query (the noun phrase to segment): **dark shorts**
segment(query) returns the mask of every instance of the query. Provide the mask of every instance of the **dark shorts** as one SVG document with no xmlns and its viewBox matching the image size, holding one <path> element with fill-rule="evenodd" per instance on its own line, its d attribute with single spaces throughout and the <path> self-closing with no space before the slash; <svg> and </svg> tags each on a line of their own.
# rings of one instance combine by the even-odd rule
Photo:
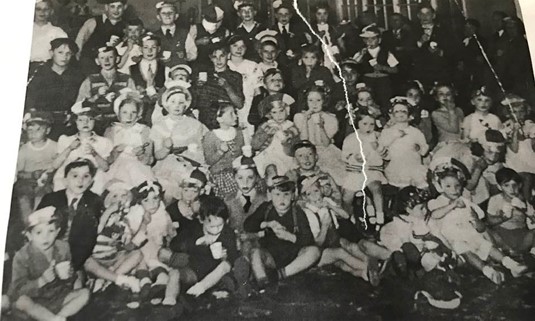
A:
<svg viewBox="0 0 535 321">
<path fill-rule="evenodd" d="M 277 268 L 281 268 L 286 266 L 294 260 L 297 256 L 302 247 L 293 244 L 291 245 L 287 245 L 283 247 L 264 247 L 263 249 L 269 253 L 273 259 Z"/>
<path fill-rule="evenodd" d="M 505 244 L 511 248 L 516 251 L 522 252 L 530 249 L 531 245 L 532 244 L 524 245 L 526 239 L 531 232 L 531 231 L 525 228 L 515 229 L 506 229 L 498 226 L 493 228 L 493 232 L 502 239 Z"/>
</svg>

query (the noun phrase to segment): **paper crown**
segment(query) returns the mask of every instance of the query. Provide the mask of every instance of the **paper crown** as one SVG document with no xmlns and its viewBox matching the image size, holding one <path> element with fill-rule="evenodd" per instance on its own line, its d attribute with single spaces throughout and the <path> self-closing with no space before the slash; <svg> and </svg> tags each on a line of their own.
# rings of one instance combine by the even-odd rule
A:
<svg viewBox="0 0 535 321">
<path fill-rule="evenodd" d="M 168 73 L 169 75 L 176 70 L 183 70 L 187 72 L 190 76 L 192 74 L 192 70 L 191 67 L 185 64 L 178 64 L 180 65 L 176 65 L 170 68 Z"/>
<path fill-rule="evenodd" d="M 524 104 L 526 100 L 523 98 L 517 95 L 511 93 L 507 93 L 509 94 L 506 94 L 504 99 L 501 102 L 502 105 L 506 106 L 510 105 L 512 106 L 516 106 Z"/>
<path fill-rule="evenodd" d="M 360 37 L 365 38 L 369 38 L 379 36 L 381 33 L 380 29 L 374 24 L 371 24 L 362 29 L 362 34 L 361 32 Z"/>
<path fill-rule="evenodd" d="M 278 44 L 277 35 L 277 31 L 268 29 L 265 30 L 260 32 L 255 36 L 255 39 L 259 41 L 261 43 L 268 41 L 271 41 L 275 43 L 276 44 Z"/>
<path fill-rule="evenodd" d="M 474 98 L 478 96 L 484 96 L 491 97 L 491 94 L 486 86 L 483 86 L 473 91 L 471 96 Z"/>
<path fill-rule="evenodd" d="M 211 23 L 216 23 L 220 22 L 223 18 L 224 16 L 224 12 L 220 7 L 213 5 L 209 5 L 202 9 L 203 17 L 203 19 Z"/>
<path fill-rule="evenodd" d="M 84 101 L 80 101 L 75 103 L 71 108 L 71 112 L 76 115 L 86 114 L 90 113 L 94 113 L 95 111 L 91 103 L 85 100 Z"/>
<path fill-rule="evenodd" d="M 45 223 L 47 224 L 58 218 L 55 215 L 56 208 L 52 206 L 49 206 L 35 211 L 28 216 L 27 227 L 28 229 L 37 225 Z"/>
<path fill-rule="evenodd" d="M 144 34 L 141 39 L 143 41 L 147 41 L 152 40 L 159 41 L 160 39 L 160 38 L 151 32 L 148 32 Z"/>
<path fill-rule="evenodd" d="M 188 177 L 183 178 L 181 182 L 180 181 L 180 186 L 184 187 L 193 186 L 198 188 L 202 188 L 207 184 L 208 180 L 205 174 L 200 170 L 196 168 L 192 171 Z"/>
<path fill-rule="evenodd" d="M 129 98 L 141 101 L 142 100 L 142 96 L 139 92 L 127 87 L 128 88 L 124 88 L 119 91 L 119 95 L 115 100 L 113 105 L 113 109 L 115 114 L 118 115 L 120 107 L 124 100 Z M 142 113 L 137 113 L 140 114 Z"/>
<path fill-rule="evenodd" d="M 138 194 L 146 192 L 150 192 L 152 191 L 158 195 L 162 193 L 163 189 L 161 185 L 156 181 L 149 180 L 142 183 L 138 186 L 135 189 Z"/>
<path fill-rule="evenodd" d="M 318 175 L 311 175 L 313 176 L 303 177 L 299 182 L 299 186 L 298 188 L 300 193 L 306 192 L 308 190 L 315 184 L 319 181 L 321 177 Z"/>
<path fill-rule="evenodd" d="M 177 94 L 184 94 L 186 98 L 187 101 L 191 102 L 192 96 L 191 98 L 191 94 L 187 88 L 180 86 L 175 85 L 170 87 L 166 89 L 162 96 L 162 103 L 166 103 L 171 96 Z"/>
</svg>

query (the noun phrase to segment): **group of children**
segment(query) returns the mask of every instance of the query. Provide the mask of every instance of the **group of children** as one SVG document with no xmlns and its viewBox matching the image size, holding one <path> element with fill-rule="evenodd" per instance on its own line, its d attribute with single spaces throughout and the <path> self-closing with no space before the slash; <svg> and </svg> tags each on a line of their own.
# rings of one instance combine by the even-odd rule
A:
<svg viewBox="0 0 535 321">
<path fill-rule="evenodd" d="M 358 28 L 354 24 L 330 25 L 328 5 L 318 4 L 311 30 L 305 28 L 288 1 L 273 2 L 276 23 L 270 29 L 255 20 L 256 7 L 248 1 L 236 1 L 235 12 L 225 12 L 215 4 L 203 9 L 202 22 L 184 28 L 174 1 L 161 1 L 155 9 L 161 28 L 147 33 L 139 19 L 123 20 L 127 0 L 103 0 L 105 13 L 82 24 L 75 41 L 62 35 L 51 25 L 52 5 L 49 0 L 37 0 L 35 28 L 45 26 L 52 31 L 33 34 L 42 49 L 43 37 L 51 37 L 48 61 L 32 61 L 14 194 L 27 243 L 6 253 L 12 274 L 2 306 L 37 320 L 66 320 L 112 283 L 131 292 L 128 307 L 135 308 L 146 302 L 175 306 L 180 295 L 199 296 L 207 292 L 232 293 L 244 298 L 255 292 L 274 291 L 279 281 L 318 266 L 333 265 L 376 286 L 384 275 L 393 270 L 397 276 L 443 281 L 439 288 L 422 286 L 420 293 L 438 307 L 457 307 L 461 297 L 452 278 L 458 265 L 467 263 L 497 284 L 504 283 L 506 270 L 514 277 L 525 275 L 535 256 L 535 213 L 533 206 L 535 127 L 528 102 L 517 94 L 498 95 L 482 78 L 472 77 L 463 89 L 473 89 L 464 102 L 447 75 L 436 71 L 444 60 L 457 61 L 454 47 L 443 38 L 432 7 L 421 5 L 415 28 L 396 15 L 392 30 L 382 30 L 372 21 Z M 233 31 L 222 22 L 240 18 Z M 509 28 L 498 33 L 509 38 Z M 412 78 L 425 70 L 423 79 Z M 502 27 L 513 19 L 502 19 Z"/>
</svg>

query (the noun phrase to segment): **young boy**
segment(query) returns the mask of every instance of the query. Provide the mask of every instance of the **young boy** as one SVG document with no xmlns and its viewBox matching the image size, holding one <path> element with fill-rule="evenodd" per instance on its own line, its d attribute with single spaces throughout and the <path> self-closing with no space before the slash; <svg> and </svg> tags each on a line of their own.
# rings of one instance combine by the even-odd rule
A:
<svg viewBox="0 0 535 321">
<path fill-rule="evenodd" d="M 196 60 L 197 56 L 197 47 L 194 39 L 187 29 L 181 28 L 175 23 L 179 15 L 174 1 L 163 1 L 156 4 L 157 14 L 157 18 L 161 25 L 162 26 L 153 33 L 161 39 L 161 47 L 165 61 L 167 67 L 171 67 L 180 64 L 184 64 Z"/>
<path fill-rule="evenodd" d="M 157 94 L 158 89 L 164 87 L 165 79 L 165 67 L 163 63 L 159 61 L 160 49 L 161 51 L 160 42 L 160 38 L 151 33 L 146 33 L 141 40 L 141 44 L 142 58 L 140 62 L 130 67 L 130 74 L 137 88 L 141 93 L 145 93 L 149 98 Z"/>
<path fill-rule="evenodd" d="M 26 231 L 26 235 L 29 241 L 25 246 L 16 253 L 13 264 L 13 277 L 9 292 L 9 296 L 13 303 L 14 309 L 36 320 L 52 320 L 56 321 L 65 320 L 69 317 L 74 315 L 86 305 L 89 299 L 89 291 L 85 289 L 73 289 L 74 280 L 72 266 L 70 266 L 71 256 L 68 243 L 57 239 L 60 229 L 58 223 L 58 217 L 54 215 L 56 210 L 53 206 L 49 206 L 32 213 L 28 218 L 28 225 Z"/>
<path fill-rule="evenodd" d="M 322 171 L 317 165 L 318 157 L 316 151 L 316 146 L 307 140 L 302 140 L 293 145 L 292 151 L 298 167 L 287 172 L 286 176 L 296 184 L 300 177 L 306 177 L 319 176 L 322 189 L 325 197 L 329 197 L 334 200 L 337 204 L 341 204 L 342 196 L 340 189 L 329 174 Z"/>
<path fill-rule="evenodd" d="M 119 96 L 119 92 L 126 87 L 136 91 L 136 85 L 129 75 L 124 74 L 117 71 L 117 65 L 120 58 L 115 47 L 106 46 L 98 49 L 98 54 L 96 60 L 97 65 L 101 67 L 101 72 L 89 75 L 81 85 L 76 102 L 87 100 L 95 105 L 98 110 L 97 114 L 99 117 L 95 130 L 97 134 L 102 135 L 104 131 L 116 118 L 112 104 L 115 98 Z"/>
<path fill-rule="evenodd" d="M 48 134 L 50 133 L 52 122 L 50 115 L 45 112 L 39 112 L 35 110 L 31 110 L 25 115 L 24 126 L 28 140 L 20 149 L 17 164 L 17 181 L 15 184 L 15 191 L 18 197 L 20 211 L 23 219 L 26 220 L 29 215 L 40 201 L 43 195 L 52 191 L 52 186 L 51 182 L 54 160 L 57 155 L 57 143 L 47 138 Z"/>
<path fill-rule="evenodd" d="M 218 105 L 213 103 L 221 100 L 226 101 L 230 101 L 237 109 L 242 109 L 244 100 L 243 91 L 243 83 L 241 74 L 229 69 L 227 64 L 228 58 L 228 47 L 222 42 L 217 41 L 210 45 L 208 51 L 212 66 L 208 72 L 204 71 L 200 71 L 198 75 L 196 86 L 194 85 L 192 89 L 193 94 L 198 98 L 197 104 L 199 111 L 199 121 L 206 125 L 210 130 L 218 128 L 219 125 L 216 120 L 216 115 Z"/>
<path fill-rule="evenodd" d="M 257 12 L 255 7 L 252 2 L 243 2 L 238 6 L 237 11 L 238 15 L 241 20 L 241 22 L 236 29 L 233 34 L 242 36 L 247 39 L 246 43 L 247 49 L 246 53 L 244 57 L 246 59 L 257 61 L 259 57 L 254 49 L 255 42 L 255 38 L 258 33 L 266 29 L 267 28 L 255 20 Z"/>
<path fill-rule="evenodd" d="M 98 71 L 98 67 L 94 62 L 95 57 L 97 57 L 100 48 L 107 46 L 115 47 L 124 36 L 124 32 L 126 25 L 122 18 L 127 7 L 126 0 L 103 0 L 99 2 L 104 4 L 104 13 L 100 16 L 87 20 L 81 28 L 76 38 L 76 43 L 80 49 L 80 60 L 82 69 L 87 76 Z"/>
<path fill-rule="evenodd" d="M 196 65 L 199 67 L 211 65 L 209 55 L 211 54 L 210 49 L 212 43 L 221 42 L 230 36 L 229 30 L 222 26 L 224 15 L 224 11 L 219 7 L 215 5 L 209 5 L 202 10 L 203 18 L 200 24 L 197 24 L 191 27 L 190 32 L 197 46 L 198 54 L 196 61 Z"/>
<path fill-rule="evenodd" d="M 144 32 L 144 27 L 143 22 L 139 19 L 133 19 L 126 22 L 125 35 L 126 40 L 124 40 L 116 46 L 116 49 L 121 58 L 120 62 L 118 64 L 118 69 L 120 73 L 130 74 L 130 66 L 136 64 L 140 60 L 142 56 L 141 43 L 141 37 Z"/>
<path fill-rule="evenodd" d="M 252 249 L 250 259 L 254 276 L 261 290 L 269 284 L 299 273 L 317 263 L 320 257 L 320 251 L 315 242 L 306 215 L 294 202 L 296 185 L 287 176 L 276 176 L 272 179 L 272 183 L 268 190 L 272 201 L 263 204 L 251 215 L 244 221 L 244 231 L 250 233 L 259 233 L 259 247 Z"/>
<path fill-rule="evenodd" d="M 522 177 L 515 171 L 508 168 L 502 168 L 497 171 L 495 175 L 497 183 L 501 193 L 493 196 L 490 198 L 487 211 L 488 215 L 488 224 L 492 226 L 490 233 L 499 247 L 510 253 L 523 253 L 530 252 L 531 255 L 535 255 L 535 231 L 528 229 L 526 220 L 530 220 L 531 223 L 535 221 L 535 214 L 532 205 L 522 200 L 521 195 Z"/>
<path fill-rule="evenodd" d="M 364 41 L 366 46 L 353 57 L 360 66 L 360 70 L 363 75 L 363 80 L 375 93 L 381 93 L 378 97 L 378 102 L 381 107 L 384 114 L 387 114 L 390 106 L 389 100 L 392 95 L 392 88 L 390 75 L 397 73 L 398 69 L 397 67 L 399 63 L 395 56 L 381 45 L 381 31 L 374 25 L 370 25 L 362 30 L 360 36 Z"/>
</svg>

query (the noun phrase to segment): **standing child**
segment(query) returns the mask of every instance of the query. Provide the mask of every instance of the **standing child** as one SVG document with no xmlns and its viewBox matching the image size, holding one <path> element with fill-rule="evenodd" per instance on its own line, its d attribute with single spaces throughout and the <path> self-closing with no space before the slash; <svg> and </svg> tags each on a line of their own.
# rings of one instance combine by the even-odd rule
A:
<svg viewBox="0 0 535 321">
<path fill-rule="evenodd" d="M 269 194 L 272 200 L 263 204 L 250 216 L 244 221 L 244 231 L 251 233 L 260 233 L 259 247 L 252 250 L 250 258 L 253 272 L 258 285 L 261 289 L 270 283 L 274 283 L 278 281 L 302 272 L 317 263 L 320 258 L 320 250 L 315 244 L 314 237 L 310 229 L 306 214 L 294 203 L 295 191 L 295 184 L 285 176 L 275 176 L 272 180 L 272 184 L 269 188 Z"/>
<path fill-rule="evenodd" d="M 32 213 L 28 218 L 28 224 L 26 232 L 29 242 L 15 254 L 13 265 L 13 275 L 8 297 L 13 303 L 14 309 L 35 320 L 45 320 L 64 321 L 77 313 L 89 302 L 89 291 L 85 289 L 73 289 L 74 278 L 72 266 L 70 262 L 71 256 L 68 243 L 57 239 L 60 229 L 54 207 L 49 206 Z"/>
<path fill-rule="evenodd" d="M 355 127 L 357 128 L 357 134 L 353 133 L 348 135 L 345 139 L 342 148 L 342 159 L 345 163 L 345 179 L 342 185 L 343 195 L 343 204 L 345 209 L 350 213 L 354 213 L 353 202 L 356 193 L 366 187 L 372 194 L 376 220 L 376 224 L 384 224 L 384 202 L 382 192 L 382 184 L 386 184 L 387 181 L 383 173 L 383 160 L 380 153 L 378 141 L 379 133 L 375 131 L 375 118 L 368 113 L 363 112 L 354 114 Z M 362 165 L 365 158 L 365 166 Z M 359 145 L 362 144 L 362 151 Z"/>
<path fill-rule="evenodd" d="M 477 141 L 484 133 L 488 129 L 500 130 L 502 127 L 502 123 L 498 117 L 490 112 L 493 100 L 485 86 L 473 91 L 471 102 L 475 108 L 475 112 L 465 117 L 462 126 L 462 138 L 472 141 Z"/>
<path fill-rule="evenodd" d="M 114 147 L 110 154 L 109 160 L 110 168 L 107 174 L 109 180 L 116 179 L 125 183 L 130 186 L 137 186 L 143 182 L 154 178 L 151 166 L 154 160 L 153 154 L 153 143 L 149 137 L 151 128 L 138 122 L 143 111 L 143 101 L 138 93 L 128 91 L 121 94 L 114 102 L 114 109 L 119 121 L 112 124 L 103 135 L 113 142 Z"/>
<path fill-rule="evenodd" d="M 241 155 L 241 150 L 244 144 L 244 139 L 242 131 L 236 128 L 237 122 L 237 117 L 235 107 L 229 102 L 218 102 L 219 107 L 216 116 L 216 120 L 220 127 L 207 133 L 203 139 L 203 149 L 207 165 L 210 166 L 211 179 L 215 185 L 215 195 L 219 197 L 224 198 L 237 192 L 237 187 L 233 179 L 232 167 L 232 163 L 235 158 Z"/>
<path fill-rule="evenodd" d="M 410 125 L 413 109 L 405 97 L 396 97 L 391 100 L 392 104 L 390 115 L 393 125 L 383 130 L 379 138 L 378 145 L 387 149 L 385 157 L 389 162 L 385 169 L 385 175 L 390 185 L 398 187 L 403 187 L 411 185 L 422 188 L 427 186 L 426 174 L 427 168 L 422 163 L 422 156 L 426 155 L 428 151 L 428 146 L 424 136 L 421 131 Z M 408 168 L 407 164 L 412 164 Z"/>
<path fill-rule="evenodd" d="M 292 76 L 292 86 L 296 93 L 300 93 L 313 84 L 320 84 L 329 88 L 329 90 L 334 89 L 334 83 L 333 76 L 329 69 L 323 66 L 322 63 L 323 56 L 319 47 L 313 45 L 309 45 L 302 48 L 300 52 L 300 63 L 292 68 L 291 74 Z"/>
<path fill-rule="evenodd" d="M 116 49 L 121 58 L 120 62 L 118 64 L 118 71 L 125 74 L 130 74 L 130 67 L 135 64 L 140 60 L 142 56 L 141 45 L 141 37 L 144 32 L 144 28 L 143 23 L 140 19 L 135 19 L 127 21 L 125 31 L 125 40 L 124 40 L 116 46 Z"/>
<path fill-rule="evenodd" d="M 164 86 L 165 80 L 165 65 L 159 59 L 161 47 L 160 46 L 160 38 L 151 33 L 146 33 L 141 39 L 141 44 L 142 58 L 137 64 L 130 66 L 130 74 L 138 90 L 150 97 L 152 97 L 157 94 L 158 90 Z"/>
<path fill-rule="evenodd" d="M 54 161 L 57 155 L 57 143 L 47 138 L 51 130 L 52 120 L 49 114 L 45 112 L 39 112 L 35 110 L 31 110 L 25 115 L 24 126 L 29 141 L 20 147 L 17 165 L 17 181 L 15 184 L 15 191 L 18 197 L 19 207 L 24 222 L 39 203 L 43 195 L 52 191 L 52 184 L 51 179 L 54 168 Z"/>
<path fill-rule="evenodd" d="M 292 169 L 293 161 L 290 155 L 290 150 L 293 145 L 294 141 L 299 139 L 299 134 L 298 130 L 288 118 L 290 111 L 290 104 L 294 101 L 290 96 L 283 94 L 282 97 L 275 95 L 269 96 L 264 107 L 263 113 L 269 120 L 260 126 L 253 137 L 251 143 L 253 150 L 260 152 L 254 159 L 258 166 L 259 173 L 263 178 L 266 174 L 266 168 L 270 165 L 275 165 L 277 173 L 281 175 Z"/>
<path fill-rule="evenodd" d="M 71 136 L 61 136 L 57 143 L 58 151 L 58 155 L 53 165 L 58 169 L 53 179 L 55 192 L 64 188 L 65 184 L 63 175 L 67 164 L 79 158 L 85 158 L 91 161 L 97 169 L 91 190 L 99 195 L 103 192 L 105 183 L 108 179 L 106 173 L 110 167 L 107 160 L 113 148 L 112 142 L 107 138 L 97 135 L 93 130 L 95 126 L 95 119 L 96 111 L 91 107 L 84 107 L 82 101 L 74 105 L 71 110 L 75 116 L 78 133 Z"/>
<path fill-rule="evenodd" d="M 254 50 L 256 43 L 255 39 L 257 34 L 266 29 L 267 28 L 255 20 L 257 14 L 257 10 L 252 2 L 242 1 L 237 8 L 237 12 L 241 22 L 232 34 L 241 36 L 245 38 L 245 45 L 249 50 L 245 52 L 244 58 L 255 61 L 258 61 L 258 56 L 256 50 Z"/>
<path fill-rule="evenodd" d="M 341 55 L 345 48 L 344 39 L 343 41 L 344 34 L 334 26 L 329 23 L 330 13 L 329 5 L 325 2 L 316 4 L 314 12 L 315 23 L 312 24 L 312 29 L 321 37 L 321 41 L 318 39 L 314 44 L 322 48 L 324 55 L 323 65 L 332 71 L 335 70 L 335 66 L 327 54 L 326 50 L 328 50 L 335 59 L 335 60 L 339 61 Z M 328 47 L 323 47 L 322 40 L 327 46 Z"/>
<path fill-rule="evenodd" d="M 178 186 L 177 182 L 181 181 L 192 166 L 191 161 L 200 164 L 204 164 L 204 154 L 202 148 L 202 142 L 203 138 L 208 131 L 207 127 L 196 119 L 185 115 L 185 113 L 191 104 L 191 94 L 186 88 L 178 86 L 174 86 L 167 89 L 162 96 L 162 104 L 164 108 L 168 113 L 162 120 L 154 124 L 151 130 L 150 137 L 154 143 L 154 154 L 157 162 L 153 169 L 155 174 L 162 186 L 165 186 L 165 200 L 167 204 L 174 198 L 178 199 L 179 195 Z"/>
</svg>

